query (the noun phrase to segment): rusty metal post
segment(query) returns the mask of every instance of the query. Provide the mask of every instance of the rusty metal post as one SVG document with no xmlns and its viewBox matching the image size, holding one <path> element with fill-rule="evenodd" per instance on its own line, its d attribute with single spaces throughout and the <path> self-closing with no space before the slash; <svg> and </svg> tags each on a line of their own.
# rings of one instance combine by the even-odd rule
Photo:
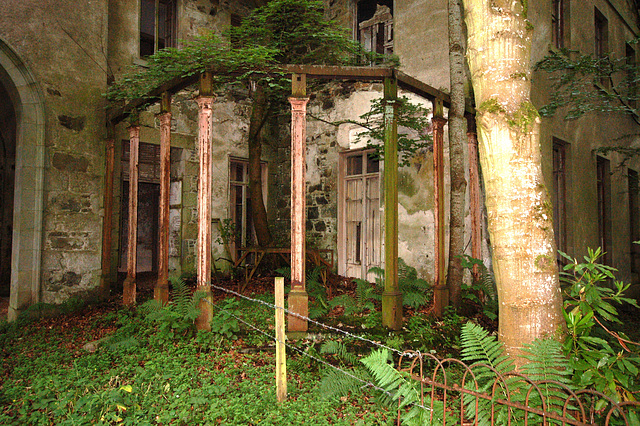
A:
<svg viewBox="0 0 640 426">
<path fill-rule="evenodd" d="M 444 156 L 443 152 L 444 140 L 444 126 L 447 121 L 443 116 L 443 103 L 441 99 L 436 99 L 433 103 L 433 146 L 434 178 L 435 212 L 434 216 L 435 244 L 435 261 L 434 312 L 437 317 L 441 317 L 444 313 L 444 309 L 449 303 L 449 293 L 446 285 L 445 268 L 445 219 L 444 168 Z"/>
<path fill-rule="evenodd" d="M 210 330 L 210 323 L 213 313 L 210 282 L 211 278 L 211 205 L 212 188 L 211 184 L 212 174 L 212 152 L 211 148 L 212 140 L 212 105 L 213 101 L 212 74 L 205 73 L 201 76 L 200 85 L 200 95 L 196 100 L 199 107 L 199 168 L 198 191 L 198 232 L 197 255 L 197 270 L 198 276 L 197 291 L 205 292 L 205 298 L 201 300 L 199 307 L 201 312 L 196 321 L 197 330 Z"/>
<path fill-rule="evenodd" d="M 469 173 L 470 187 L 470 202 L 471 224 L 471 239 L 472 257 L 480 260 L 482 256 L 481 241 L 481 213 L 480 190 L 480 184 L 478 164 L 478 148 L 477 135 L 475 125 L 475 119 L 472 117 L 468 119 L 468 128 L 469 130 L 467 134 L 468 140 Z M 473 265 L 473 275 L 475 280 L 479 280 L 479 265 Z"/>
<path fill-rule="evenodd" d="M 158 277 L 156 285 L 154 289 L 154 299 L 162 303 L 163 305 L 168 303 L 169 295 L 169 288 L 168 277 L 169 267 L 168 263 L 169 259 L 169 211 L 170 179 L 170 161 L 171 139 L 171 121 L 172 115 L 170 110 L 171 98 L 169 93 L 165 92 L 162 96 L 161 106 L 161 110 L 158 118 L 160 122 L 160 189 L 159 212 L 159 232 L 158 265 Z"/>
<path fill-rule="evenodd" d="M 399 330 L 402 326 L 402 294 L 399 289 L 398 274 L 398 171 L 397 110 L 397 79 L 385 78 L 384 83 L 384 198 L 385 224 L 385 286 L 382 296 L 382 322 L 384 326 L 394 330 Z"/>
<path fill-rule="evenodd" d="M 306 108 L 309 99 L 306 95 L 306 75 L 294 74 L 292 78 L 292 95 L 289 99 L 292 114 L 291 129 L 291 289 L 288 299 L 288 309 L 292 312 L 305 317 L 308 316 L 308 296 L 305 283 L 305 267 L 306 249 L 305 244 L 306 222 Z M 306 332 L 308 328 L 307 320 L 288 314 L 288 331 L 293 332 Z"/>
<path fill-rule="evenodd" d="M 140 128 L 139 124 L 129 127 L 130 143 L 129 174 L 128 230 L 127 251 L 127 276 L 123 284 L 123 304 L 126 306 L 132 305 L 136 303 L 136 284 L 137 262 L 137 222 L 138 192 L 139 151 Z"/>
<path fill-rule="evenodd" d="M 115 141 L 113 135 L 113 127 L 109 125 L 109 136 L 106 142 L 105 163 L 104 209 L 102 240 L 102 257 L 101 266 L 102 270 L 100 288 L 103 298 L 109 295 L 111 283 L 111 261 L 112 239 L 113 196 L 114 180 L 115 146 Z"/>
</svg>

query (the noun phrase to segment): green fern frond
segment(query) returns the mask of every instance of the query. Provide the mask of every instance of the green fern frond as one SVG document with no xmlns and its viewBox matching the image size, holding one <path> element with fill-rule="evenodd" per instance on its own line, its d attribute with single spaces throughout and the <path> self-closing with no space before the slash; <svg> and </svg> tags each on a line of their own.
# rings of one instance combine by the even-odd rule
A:
<svg viewBox="0 0 640 426">
<path fill-rule="evenodd" d="M 354 365 L 357 363 L 358 359 L 354 354 L 350 352 L 345 344 L 341 342 L 333 340 L 331 340 L 323 343 L 320 349 L 320 353 L 327 354 L 332 354 L 345 363 L 352 365 Z"/>
<path fill-rule="evenodd" d="M 358 305 L 357 301 L 353 298 L 347 294 L 343 294 L 334 298 L 329 302 L 329 307 L 334 308 L 337 306 L 342 306 L 344 309 L 344 315 L 351 315 L 362 311 L 362 307 Z"/>
<path fill-rule="evenodd" d="M 329 398 L 346 396 L 350 394 L 358 395 L 362 393 L 362 387 L 363 385 L 362 380 L 369 383 L 372 379 L 368 372 L 362 368 L 358 368 L 349 371 L 349 373 L 361 380 L 358 380 L 340 371 L 333 369 L 326 369 L 322 376 L 318 389 L 323 398 Z"/>
<path fill-rule="evenodd" d="M 403 293 L 403 305 L 411 307 L 417 309 L 424 305 L 428 303 L 429 300 L 427 294 L 420 292 L 413 291 L 409 292 Z"/>
<path fill-rule="evenodd" d="M 462 359 L 468 363 L 483 363 L 492 367 L 497 371 L 504 374 L 514 369 L 513 363 L 505 353 L 503 344 L 497 340 L 495 336 L 492 336 L 480 326 L 471 322 L 467 322 L 462 328 L 461 338 L 462 348 Z"/>
</svg>

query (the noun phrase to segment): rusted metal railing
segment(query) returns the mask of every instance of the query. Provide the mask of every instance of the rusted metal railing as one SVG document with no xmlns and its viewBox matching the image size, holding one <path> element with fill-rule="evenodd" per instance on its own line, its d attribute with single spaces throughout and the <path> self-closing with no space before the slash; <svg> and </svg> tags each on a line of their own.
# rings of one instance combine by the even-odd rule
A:
<svg viewBox="0 0 640 426">
<path fill-rule="evenodd" d="M 551 380 L 534 380 L 518 372 L 501 373 L 489 365 L 477 363 L 470 366 L 455 358 L 440 359 L 430 354 L 408 351 L 399 359 L 398 370 L 419 383 L 420 405 L 429 408 L 429 424 L 494 425 L 634 425 L 632 413 L 640 414 L 640 402 L 617 402 L 602 393 L 592 390 L 573 390 L 559 382 Z M 403 409 L 399 403 L 398 420 L 399 425 Z"/>
</svg>

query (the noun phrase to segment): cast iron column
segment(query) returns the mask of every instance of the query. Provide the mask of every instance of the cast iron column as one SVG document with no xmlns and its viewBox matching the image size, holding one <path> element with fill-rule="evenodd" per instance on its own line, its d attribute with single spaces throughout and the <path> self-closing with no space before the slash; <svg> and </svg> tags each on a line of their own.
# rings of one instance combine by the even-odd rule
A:
<svg viewBox="0 0 640 426">
<path fill-rule="evenodd" d="M 382 319 L 383 325 L 393 330 L 399 330 L 402 326 L 402 294 L 399 289 L 398 276 L 398 181 L 397 110 L 397 79 L 385 78 L 384 83 L 384 198 L 385 224 L 385 286 L 382 296 Z"/>
<path fill-rule="evenodd" d="M 306 75 L 293 74 L 292 79 L 292 95 L 289 99 L 292 114 L 291 129 L 291 289 L 288 299 L 288 309 L 292 312 L 305 317 L 308 317 L 308 297 L 305 284 L 305 261 L 306 256 L 305 243 L 306 221 L 306 108 L 309 99 L 306 95 Z M 288 314 L 288 330 L 292 332 L 306 332 L 308 328 L 307 320 Z"/>
<path fill-rule="evenodd" d="M 128 234 L 127 247 L 127 276 L 123 284 L 123 304 L 126 306 L 131 305 L 136 303 L 136 283 L 137 261 L 137 218 L 138 196 L 139 144 L 140 126 L 136 125 L 129 127 L 130 143 L 129 172 Z"/>
<path fill-rule="evenodd" d="M 169 269 L 168 263 L 169 259 L 169 206 L 170 184 L 170 161 L 171 139 L 171 121 L 172 115 L 170 109 L 171 97 L 166 91 L 163 95 L 161 105 L 161 111 L 158 117 L 160 124 L 160 189 L 159 212 L 159 237 L 158 260 L 158 277 L 154 292 L 154 299 L 160 302 L 164 305 L 168 303 L 169 295 L 168 273 Z"/>
<path fill-rule="evenodd" d="M 449 298 L 448 289 L 446 285 L 445 266 L 445 221 L 444 176 L 444 156 L 443 152 L 444 138 L 444 126 L 447 121 L 443 116 L 443 104 L 441 99 L 436 99 L 433 103 L 433 145 L 435 212 L 434 216 L 435 246 L 435 266 L 434 309 L 436 317 L 441 317 L 444 312 L 444 308 L 449 304 Z"/>
</svg>

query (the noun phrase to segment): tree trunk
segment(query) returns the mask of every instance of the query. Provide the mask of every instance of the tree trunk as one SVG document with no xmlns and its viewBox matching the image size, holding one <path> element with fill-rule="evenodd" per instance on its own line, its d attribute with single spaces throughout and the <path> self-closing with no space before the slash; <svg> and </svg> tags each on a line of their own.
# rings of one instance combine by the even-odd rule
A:
<svg viewBox="0 0 640 426">
<path fill-rule="evenodd" d="M 498 290 L 499 308 L 499 337 L 505 344 L 508 354 L 521 363 L 520 350 L 524 344 L 545 336 L 557 337 L 563 328 L 562 301 L 558 278 L 552 223 L 552 209 L 548 193 L 543 181 L 539 134 L 540 118 L 530 101 L 531 77 L 530 57 L 532 28 L 526 17 L 526 0 L 464 0 L 468 37 L 468 56 L 476 102 L 480 160 L 485 184 L 488 225 L 493 254 L 493 266 Z"/>
<path fill-rule="evenodd" d="M 268 116 L 269 108 L 269 104 L 264 89 L 260 84 L 256 84 L 252 95 L 253 101 L 249 127 L 248 143 L 249 151 L 249 189 L 251 201 L 252 215 L 253 224 L 257 239 L 258 245 L 262 247 L 269 246 L 272 242 L 272 237 L 269 229 L 266 210 L 263 200 L 262 181 L 261 155 L 262 151 L 262 130 Z"/>
<path fill-rule="evenodd" d="M 464 84 L 466 80 L 464 61 L 464 56 L 461 0 L 449 0 L 448 10 L 449 18 L 449 55 L 451 94 L 451 104 L 448 116 L 449 122 L 450 174 L 450 239 L 447 278 L 447 286 L 449 290 L 450 303 L 457 308 L 461 306 L 461 285 L 463 278 L 463 270 L 460 257 L 464 251 L 464 235 L 465 195 L 467 183 L 465 177 L 464 144 L 466 140 L 466 120 L 464 116 L 465 107 Z"/>
</svg>

